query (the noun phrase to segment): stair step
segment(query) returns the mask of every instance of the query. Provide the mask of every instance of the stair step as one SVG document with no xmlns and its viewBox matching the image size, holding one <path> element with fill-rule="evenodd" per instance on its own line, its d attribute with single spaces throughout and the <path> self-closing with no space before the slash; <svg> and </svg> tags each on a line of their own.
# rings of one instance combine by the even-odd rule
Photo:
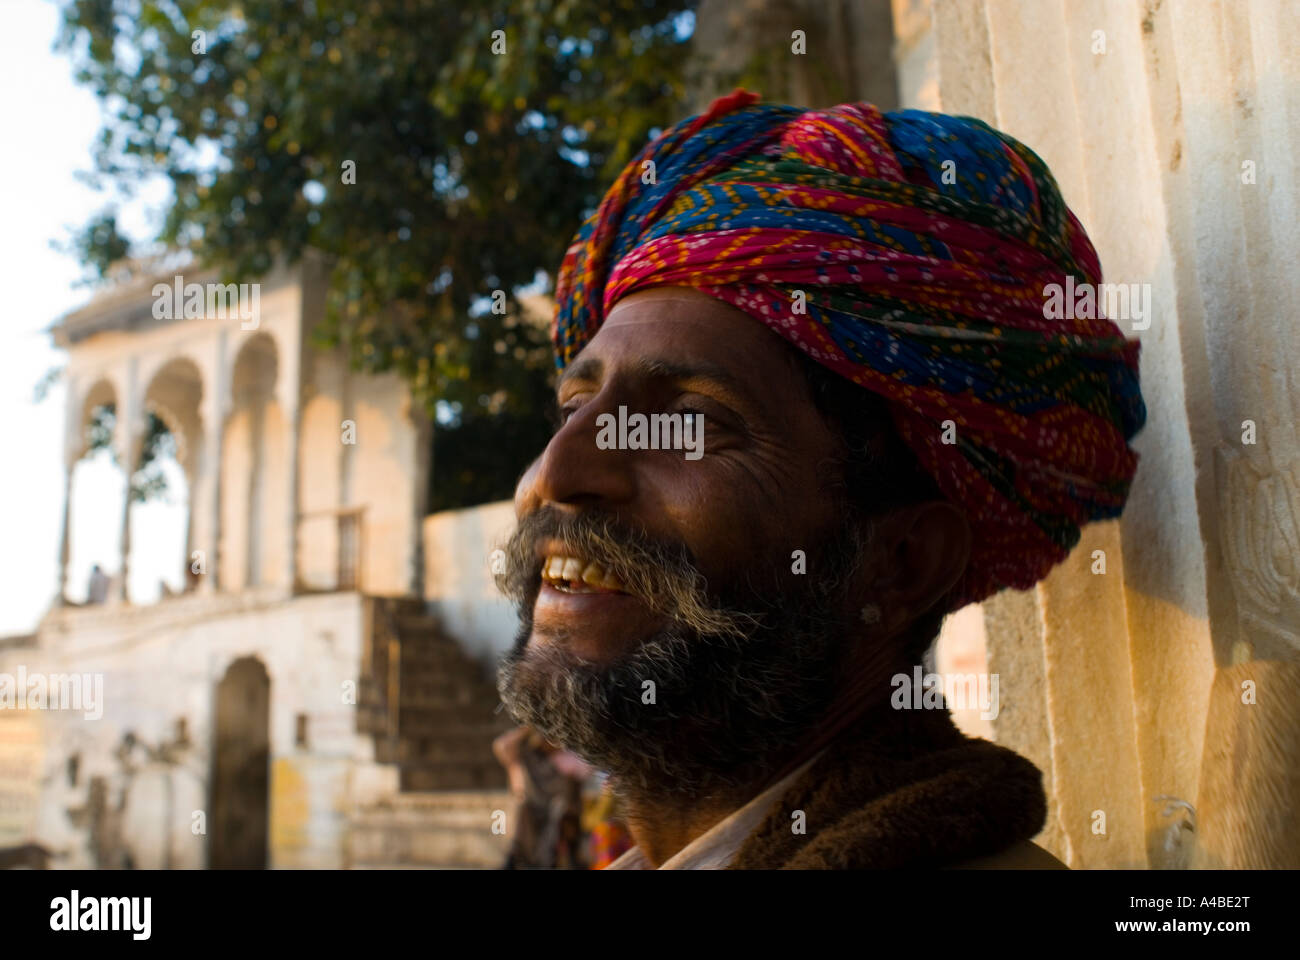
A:
<svg viewBox="0 0 1300 960">
<path fill-rule="evenodd" d="M 453 725 L 462 723 L 489 724 L 508 721 L 510 717 L 494 692 L 490 701 L 486 694 L 465 701 L 443 697 L 435 698 L 417 698 L 409 695 L 403 699 L 402 714 L 417 717 L 426 722 L 449 724 Z"/>
<path fill-rule="evenodd" d="M 361 828 L 350 831 L 349 844 L 351 858 L 372 868 L 455 868 L 500 869 L 504 863 L 510 847 L 510 835 L 492 834 L 490 825 L 470 830 L 416 829 Z"/>
<path fill-rule="evenodd" d="M 400 729 L 400 740 L 405 743 L 423 746 L 434 743 L 477 745 L 489 748 L 494 740 L 509 727 L 469 723 L 463 723 L 454 725 L 442 724 L 420 724 L 409 719 Z"/>
<path fill-rule="evenodd" d="M 376 742 L 375 762 L 394 764 L 407 769 L 432 764 L 460 765 L 465 766 L 498 764 L 492 749 L 492 741 L 436 737 L 389 740 L 385 738 Z"/>
<path fill-rule="evenodd" d="M 488 690 L 495 690 L 496 684 L 477 674 L 459 674 L 443 671 L 413 672 L 404 670 L 401 676 L 402 692 L 413 692 L 426 688 L 433 688 L 450 691 L 469 690 L 478 693 Z"/>
<path fill-rule="evenodd" d="M 431 737 L 442 738 L 454 738 L 469 741 L 492 742 L 499 734 L 513 727 L 513 721 L 503 715 L 495 717 L 473 713 L 458 714 L 410 712 L 404 711 L 399 716 L 399 731 L 403 739 L 414 739 Z"/>
<path fill-rule="evenodd" d="M 463 650 L 452 640 L 441 638 L 414 637 L 409 635 L 402 635 L 402 658 L 419 660 L 427 659 L 463 662 L 477 665 L 478 661 Z"/>
<path fill-rule="evenodd" d="M 508 791 L 500 789 L 471 789 L 396 794 L 353 812 L 349 818 L 348 851 L 352 868 L 383 868 L 414 869 L 423 868 L 498 869 L 504 862 L 510 842 L 509 829 L 515 806 Z M 492 833 L 493 817 L 496 811 L 505 811 L 507 835 Z"/>
<path fill-rule="evenodd" d="M 506 730 L 511 729 L 513 722 L 508 717 L 504 721 L 490 716 L 470 714 L 449 719 L 444 715 L 426 715 L 419 713 L 403 713 L 399 718 L 399 734 L 404 739 L 438 738 L 489 743 Z"/>
<path fill-rule="evenodd" d="M 432 664 L 403 661 L 401 668 L 401 678 L 404 683 L 415 682 L 435 682 L 439 681 L 464 685 L 495 687 L 495 676 L 474 666 L 461 663 Z"/>
<path fill-rule="evenodd" d="M 415 740 L 400 740 L 398 746 L 398 761 L 404 766 L 417 767 L 429 764 L 450 764 L 465 765 L 497 763 L 491 747 L 491 741 L 458 740 L 450 738 L 422 738 Z"/>
<path fill-rule="evenodd" d="M 458 714 L 443 712 L 403 711 L 399 716 L 399 733 L 406 738 L 455 736 L 464 739 L 482 739 L 490 741 L 513 725 L 512 720 L 473 710 Z"/>
<path fill-rule="evenodd" d="M 446 673 L 438 673 L 418 674 L 404 673 L 400 679 L 403 692 L 413 692 L 426 691 L 431 689 L 448 692 L 468 691 L 477 694 L 481 694 L 487 691 L 495 691 L 496 685 L 477 675 L 465 676 L 458 676 Z"/>
<path fill-rule="evenodd" d="M 418 792 L 391 794 L 369 804 L 354 809 L 353 816 L 359 822 L 368 822 L 366 818 L 376 816 L 408 823 L 416 823 L 428 818 L 434 818 L 441 822 L 444 816 L 454 814 L 459 811 L 506 808 L 510 805 L 510 792 L 506 789 L 492 790 L 477 790 Z"/>
<path fill-rule="evenodd" d="M 400 664 L 402 677 L 407 678 L 432 679 L 443 678 L 475 683 L 495 685 L 495 671 L 486 670 L 478 665 L 458 660 L 433 661 L 404 658 Z"/>
<path fill-rule="evenodd" d="M 358 728 L 373 735 L 377 762 L 398 765 L 401 793 L 416 791 L 475 791 L 506 786 L 505 773 L 492 754 L 492 740 L 514 724 L 501 707 L 491 666 L 466 653 L 420 600 L 405 598 L 380 601 L 378 625 L 381 645 L 373 668 L 381 673 L 365 686 L 358 709 Z M 393 635 L 400 650 L 398 704 L 390 704 L 382 635 Z M 358 850 L 351 857 L 353 863 L 378 864 L 392 862 L 392 856 Z M 420 863 L 447 865 L 451 860 L 421 855 Z M 397 715 L 397 731 L 390 731 L 395 706 Z"/>
<path fill-rule="evenodd" d="M 412 704 L 427 702 L 431 706 L 436 705 L 438 700 L 445 700 L 454 704 L 467 701 L 483 701 L 494 706 L 497 705 L 497 688 L 485 683 L 472 683 L 444 678 L 424 679 L 411 677 L 402 684 L 402 702 Z"/>
<path fill-rule="evenodd" d="M 471 708 L 478 704 L 495 709 L 495 705 L 498 701 L 495 691 L 491 692 L 463 687 L 452 687 L 437 685 L 403 686 L 401 701 L 403 709 L 419 711 L 458 707 Z"/>
<path fill-rule="evenodd" d="M 415 638 L 420 637 L 433 637 L 448 640 L 440 623 L 434 618 L 424 613 L 412 614 L 408 613 L 395 616 L 396 627 L 403 637 Z"/>
<path fill-rule="evenodd" d="M 402 791 L 458 790 L 499 788 L 507 783 L 505 772 L 497 765 L 467 766 L 463 764 L 423 764 L 417 767 L 406 767 L 401 770 L 400 787 Z"/>
<path fill-rule="evenodd" d="M 459 652 L 442 650 L 413 652 L 408 650 L 403 655 L 400 662 L 404 672 L 415 671 L 435 672 L 439 671 L 488 677 L 495 675 L 495 669 L 465 656 Z"/>
</svg>

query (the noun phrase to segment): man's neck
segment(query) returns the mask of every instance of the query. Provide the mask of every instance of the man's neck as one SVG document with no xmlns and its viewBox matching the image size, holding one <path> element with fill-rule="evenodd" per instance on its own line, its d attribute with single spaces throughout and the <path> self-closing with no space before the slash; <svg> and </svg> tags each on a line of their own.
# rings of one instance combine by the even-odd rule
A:
<svg viewBox="0 0 1300 960">
<path fill-rule="evenodd" d="M 625 804 L 627 821 L 630 833 L 645 860 L 656 869 L 730 815 L 794 772 L 824 748 L 821 737 L 810 736 L 795 749 L 784 753 L 774 766 L 765 767 L 765 772 L 750 779 L 746 786 L 703 798 L 672 798 L 620 795 Z M 826 732 L 819 725 L 817 733 Z"/>
<path fill-rule="evenodd" d="M 702 835 L 732 812 L 739 805 L 729 801 L 717 802 L 704 802 L 688 807 L 672 807 L 647 798 L 628 797 L 626 819 L 630 833 L 645 860 L 655 869 Z"/>
<path fill-rule="evenodd" d="M 880 658 L 859 648 L 846 664 L 842 675 L 848 678 L 837 692 L 822 719 L 808 735 L 742 788 L 705 798 L 678 799 L 661 796 L 638 796 L 622 794 L 629 831 L 643 857 L 656 869 L 733 812 L 816 756 L 870 710 L 888 702 L 888 682 Z"/>
</svg>

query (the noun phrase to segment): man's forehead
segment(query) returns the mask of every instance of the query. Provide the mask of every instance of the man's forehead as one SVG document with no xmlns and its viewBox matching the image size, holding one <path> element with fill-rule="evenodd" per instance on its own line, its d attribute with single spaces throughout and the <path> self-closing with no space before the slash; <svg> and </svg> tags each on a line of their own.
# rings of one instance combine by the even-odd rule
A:
<svg viewBox="0 0 1300 960">
<path fill-rule="evenodd" d="M 657 287 L 636 292 L 624 297 L 616 302 L 608 313 L 607 321 L 614 319 L 617 315 L 636 310 L 648 304 L 677 302 L 698 304 L 702 307 L 715 305 L 730 309 L 735 309 L 700 290 L 690 287 Z"/>
<path fill-rule="evenodd" d="M 651 375 L 684 376 L 694 371 L 715 375 L 729 373 L 738 381 L 762 381 L 794 370 L 792 350 L 778 335 L 731 305 L 694 289 L 673 287 L 643 291 L 624 298 L 613 307 L 599 330 L 561 377 L 561 381 L 578 376 L 595 380 L 612 368 L 629 365 Z"/>
</svg>

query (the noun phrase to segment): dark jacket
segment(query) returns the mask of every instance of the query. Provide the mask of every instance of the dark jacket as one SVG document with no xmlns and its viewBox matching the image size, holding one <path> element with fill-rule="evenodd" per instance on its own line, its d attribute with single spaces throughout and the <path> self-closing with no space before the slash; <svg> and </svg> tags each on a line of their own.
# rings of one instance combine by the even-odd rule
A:
<svg viewBox="0 0 1300 960">
<path fill-rule="evenodd" d="M 968 738 L 956 728 L 946 710 L 895 710 L 886 705 L 851 724 L 786 792 L 758 828 L 746 838 L 729 869 L 1051 868 L 1065 868 L 1059 860 L 1030 842 L 1046 821 L 1046 801 L 1040 772 L 1029 760 L 991 742 Z M 794 812 L 802 810 L 806 833 L 796 833 Z"/>
</svg>

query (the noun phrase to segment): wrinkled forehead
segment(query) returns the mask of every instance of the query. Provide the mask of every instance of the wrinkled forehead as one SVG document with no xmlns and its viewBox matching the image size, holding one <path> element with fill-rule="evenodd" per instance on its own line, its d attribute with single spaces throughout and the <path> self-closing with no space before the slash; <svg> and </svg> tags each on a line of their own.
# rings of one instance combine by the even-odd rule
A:
<svg viewBox="0 0 1300 960">
<path fill-rule="evenodd" d="M 596 334 L 562 374 L 561 382 L 575 376 L 597 379 L 620 367 L 635 365 L 641 368 L 657 365 L 670 370 L 698 370 L 730 379 L 756 395 L 776 389 L 792 390 L 798 371 L 794 348 L 767 327 L 731 305 L 692 288 L 664 287 L 634 293 L 616 302 Z"/>
</svg>

